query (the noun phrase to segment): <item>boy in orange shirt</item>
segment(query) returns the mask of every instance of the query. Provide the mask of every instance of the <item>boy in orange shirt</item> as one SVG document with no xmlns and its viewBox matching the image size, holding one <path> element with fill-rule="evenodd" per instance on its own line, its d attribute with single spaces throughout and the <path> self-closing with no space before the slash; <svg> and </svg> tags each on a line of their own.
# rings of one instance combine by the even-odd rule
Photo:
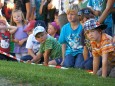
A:
<svg viewBox="0 0 115 86">
<path fill-rule="evenodd" d="M 87 20 L 84 24 L 84 33 L 90 41 L 91 47 L 92 47 L 93 63 L 93 74 L 99 74 L 98 72 L 100 60 L 100 55 L 102 58 L 102 68 L 101 72 L 99 69 L 100 73 L 100 76 L 102 73 L 102 77 L 106 77 L 108 75 L 112 77 L 113 75 L 110 74 L 114 72 L 115 71 L 112 71 L 113 67 L 115 67 L 115 63 L 114 65 L 115 59 L 115 53 L 114 55 L 115 51 L 115 47 L 113 45 L 112 41 L 112 37 L 106 34 L 107 33 L 102 33 L 102 30 L 106 28 L 108 26 L 104 25 L 103 25 L 98 22 L 94 19 L 91 19 Z"/>
</svg>

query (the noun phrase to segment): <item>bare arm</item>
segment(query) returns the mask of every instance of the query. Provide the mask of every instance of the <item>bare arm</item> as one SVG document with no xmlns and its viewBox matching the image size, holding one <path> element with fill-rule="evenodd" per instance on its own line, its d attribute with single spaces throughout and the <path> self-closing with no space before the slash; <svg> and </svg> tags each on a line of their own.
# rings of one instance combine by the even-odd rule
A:
<svg viewBox="0 0 115 86">
<path fill-rule="evenodd" d="M 0 0 L 0 10 L 4 5 L 4 0 Z"/>
<path fill-rule="evenodd" d="M 42 0 L 41 3 L 39 11 L 40 16 L 41 15 L 43 10 L 43 5 L 44 7 L 45 0 Z"/>
<path fill-rule="evenodd" d="M 33 59 L 37 57 L 34 53 L 32 49 L 28 49 L 28 54 L 32 56 L 33 58 Z"/>
<path fill-rule="evenodd" d="M 44 54 L 44 65 L 47 66 L 49 61 L 49 57 L 51 50 L 52 49 L 49 49 L 45 51 Z"/>
<path fill-rule="evenodd" d="M 98 57 L 94 57 L 93 60 L 93 74 L 96 74 L 98 70 L 100 62 L 100 58 Z"/>
<path fill-rule="evenodd" d="M 31 62 L 39 62 L 41 58 L 43 55 L 42 53 L 38 52 L 37 55 L 37 57 L 32 59 Z"/>
<path fill-rule="evenodd" d="M 30 14 L 30 2 L 26 3 L 26 19 L 29 20 Z"/>
<path fill-rule="evenodd" d="M 84 46 L 83 55 L 85 61 L 88 57 L 88 50 L 86 46 Z"/>
<path fill-rule="evenodd" d="M 102 57 L 102 77 L 106 77 L 107 76 L 107 72 L 108 62 L 108 54 L 103 54 Z"/>
<path fill-rule="evenodd" d="M 17 28 L 16 26 L 7 26 L 7 29 L 9 29 L 9 32 L 12 34 L 16 32 Z"/>
<path fill-rule="evenodd" d="M 110 12 L 111 10 L 112 7 L 113 9 L 113 5 L 115 1 L 115 0 L 108 0 L 106 6 L 106 8 L 101 15 L 98 21 L 101 23 L 102 23 Z"/>
<path fill-rule="evenodd" d="M 21 47 L 27 40 L 27 38 L 25 38 L 21 40 L 17 43 L 20 45 Z"/>
<path fill-rule="evenodd" d="M 89 7 L 91 11 L 92 11 L 95 16 L 100 16 L 101 15 L 101 11 L 95 10 L 90 7 Z"/>
<path fill-rule="evenodd" d="M 35 10 L 35 7 L 32 7 L 31 14 L 29 20 L 34 20 L 35 18 L 34 14 Z"/>
<path fill-rule="evenodd" d="M 62 44 L 62 60 L 63 58 L 61 65 L 63 65 L 64 60 L 65 56 L 66 44 Z"/>
</svg>

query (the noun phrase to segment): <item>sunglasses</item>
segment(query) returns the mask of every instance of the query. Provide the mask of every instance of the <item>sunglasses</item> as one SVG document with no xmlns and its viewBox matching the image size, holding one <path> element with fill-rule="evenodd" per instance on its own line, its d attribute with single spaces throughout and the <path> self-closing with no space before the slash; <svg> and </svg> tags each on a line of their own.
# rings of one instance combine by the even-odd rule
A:
<svg viewBox="0 0 115 86">
<path fill-rule="evenodd" d="M 84 14 L 88 15 L 92 12 L 90 10 L 86 9 L 84 10 L 82 10 L 78 11 L 78 16 L 80 16 Z"/>
</svg>

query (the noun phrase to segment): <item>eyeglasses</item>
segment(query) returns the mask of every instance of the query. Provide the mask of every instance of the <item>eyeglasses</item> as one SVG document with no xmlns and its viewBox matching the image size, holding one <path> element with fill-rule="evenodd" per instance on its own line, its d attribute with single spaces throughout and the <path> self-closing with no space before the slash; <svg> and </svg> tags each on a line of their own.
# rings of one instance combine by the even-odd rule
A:
<svg viewBox="0 0 115 86">
<path fill-rule="evenodd" d="M 78 11 L 78 16 L 80 16 L 84 14 L 88 15 L 92 12 L 90 10 L 86 9 Z"/>
</svg>

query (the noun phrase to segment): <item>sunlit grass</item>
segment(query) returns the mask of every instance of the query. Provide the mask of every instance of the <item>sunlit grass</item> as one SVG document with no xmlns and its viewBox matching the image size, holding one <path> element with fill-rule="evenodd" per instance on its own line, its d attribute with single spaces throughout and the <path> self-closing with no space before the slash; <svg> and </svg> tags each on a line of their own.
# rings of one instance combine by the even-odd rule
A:
<svg viewBox="0 0 115 86">
<path fill-rule="evenodd" d="M 11 84 L 17 85 L 18 84 L 22 84 L 24 86 L 25 83 L 26 85 L 27 86 L 115 86 L 115 79 L 113 78 L 104 78 L 92 75 L 93 74 L 90 74 L 84 70 L 71 68 L 69 69 L 58 69 L 50 67 L 41 66 L 39 65 L 35 65 L 23 63 L 14 62 L 4 61 L 0 61 L 0 77 L 4 77 L 5 79 L 10 80 Z"/>
</svg>

